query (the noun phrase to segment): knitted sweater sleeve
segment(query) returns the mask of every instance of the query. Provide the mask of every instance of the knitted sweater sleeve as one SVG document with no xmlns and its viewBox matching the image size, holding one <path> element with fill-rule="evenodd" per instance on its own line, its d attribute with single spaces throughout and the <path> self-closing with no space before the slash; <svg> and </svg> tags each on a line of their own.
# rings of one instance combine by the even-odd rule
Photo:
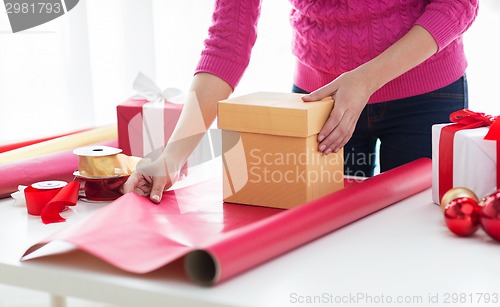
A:
<svg viewBox="0 0 500 307">
<path fill-rule="evenodd" d="M 212 18 L 212 24 L 208 31 L 208 37 L 205 41 L 205 47 L 202 52 L 195 73 L 203 72 L 207 72 L 215 75 L 229 83 L 234 89 L 240 80 L 250 60 L 251 50 L 256 40 L 257 32 L 256 30 L 258 18 L 260 13 L 260 0 L 217 0 Z"/>
<path fill-rule="evenodd" d="M 416 24 L 421 26 L 427 30 L 434 38 L 438 45 L 438 53 L 453 41 L 463 34 L 470 26 L 477 15 L 479 0 L 430 0 L 422 16 L 417 20 Z"/>
</svg>

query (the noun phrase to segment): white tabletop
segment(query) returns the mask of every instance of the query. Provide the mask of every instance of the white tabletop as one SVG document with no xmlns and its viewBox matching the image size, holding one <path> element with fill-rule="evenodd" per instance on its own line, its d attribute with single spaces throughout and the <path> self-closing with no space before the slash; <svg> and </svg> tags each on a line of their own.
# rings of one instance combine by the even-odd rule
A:
<svg viewBox="0 0 500 307">
<path fill-rule="evenodd" d="M 347 306 L 395 305 L 398 300 L 404 301 L 397 306 L 441 306 L 449 302 L 449 306 L 496 306 L 500 304 L 500 268 L 497 264 L 500 253 L 500 244 L 489 239 L 482 230 L 470 238 L 459 238 L 450 233 L 444 225 L 439 207 L 431 203 L 430 189 L 380 211 L 232 279 L 214 287 L 202 287 L 188 281 L 183 272 L 181 260 L 155 272 L 144 275 L 128 274 L 80 251 L 21 262 L 19 258 L 29 246 L 91 213 L 105 204 L 80 203 L 68 214 L 68 222 L 44 225 L 38 217 L 28 216 L 24 207 L 16 206 L 12 199 L 0 200 L 0 283 L 41 290 L 58 295 L 78 297 L 125 306 L 202 306 L 222 305 L 239 306 L 309 306 L 329 304 Z"/>
</svg>

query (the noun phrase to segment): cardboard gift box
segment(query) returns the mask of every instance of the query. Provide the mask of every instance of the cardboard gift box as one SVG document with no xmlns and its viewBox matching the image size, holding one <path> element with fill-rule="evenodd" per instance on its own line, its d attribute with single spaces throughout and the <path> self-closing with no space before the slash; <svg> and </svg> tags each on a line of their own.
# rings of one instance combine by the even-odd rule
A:
<svg viewBox="0 0 500 307">
<path fill-rule="evenodd" d="M 161 154 L 171 135 L 177 123 L 183 108 L 183 96 L 181 91 L 173 88 L 168 88 L 163 91 L 151 80 L 140 72 L 133 83 L 133 87 L 137 94 L 136 96 L 129 99 L 117 106 L 118 144 L 124 154 L 139 157 L 148 157 L 153 160 Z"/>
<path fill-rule="evenodd" d="M 469 129 L 451 124 L 439 124 L 432 127 L 432 161 L 433 175 L 432 194 L 434 203 L 439 204 L 442 197 L 449 189 L 457 187 L 466 187 L 473 191 L 480 199 L 497 190 L 497 141 L 493 140 L 485 139 L 485 137 L 489 131 L 489 127 L 482 127 Z"/>
<path fill-rule="evenodd" d="M 224 200 L 228 202 L 280 208 L 291 208 L 343 188 L 343 151 L 325 156 L 317 150 L 318 145 L 317 136 L 333 107 L 333 99 L 328 99 L 307 103 L 302 102 L 300 94 L 284 93 L 258 92 L 218 102 L 218 127 L 222 129 L 222 138 L 224 173 Z"/>
</svg>

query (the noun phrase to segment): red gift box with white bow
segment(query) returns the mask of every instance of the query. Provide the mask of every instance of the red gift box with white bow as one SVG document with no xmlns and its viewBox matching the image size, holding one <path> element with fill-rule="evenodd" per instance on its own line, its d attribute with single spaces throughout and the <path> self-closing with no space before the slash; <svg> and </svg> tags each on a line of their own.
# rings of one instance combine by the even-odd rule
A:
<svg viewBox="0 0 500 307">
<path fill-rule="evenodd" d="M 180 90 L 170 88 L 162 91 L 149 79 L 144 75 L 140 73 L 134 82 L 134 89 L 138 95 L 129 99 L 117 106 L 118 144 L 124 154 L 139 157 L 151 157 L 153 160 L 159 156 L 170 138 L 182 111 L 183 106 L 182 102 L 183 98 Z"/>
</svg>

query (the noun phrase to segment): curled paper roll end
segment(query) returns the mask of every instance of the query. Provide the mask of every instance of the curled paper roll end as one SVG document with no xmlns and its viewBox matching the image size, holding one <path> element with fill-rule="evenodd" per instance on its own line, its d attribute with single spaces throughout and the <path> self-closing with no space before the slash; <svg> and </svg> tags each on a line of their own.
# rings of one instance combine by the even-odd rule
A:
<svg viewBox="0 0 500 307">
<path fill-rule="evenodd" d="M 208 251 L 199 249 L 201 250 L 194 250 L 187 254 L 185 259 L 184 264 L 185 271 L 189 279 L 201 285 L 210 286 L 216 284 L 220 277 L 220 265 L 217 261 L 216 257 Z"/>
</svg>

